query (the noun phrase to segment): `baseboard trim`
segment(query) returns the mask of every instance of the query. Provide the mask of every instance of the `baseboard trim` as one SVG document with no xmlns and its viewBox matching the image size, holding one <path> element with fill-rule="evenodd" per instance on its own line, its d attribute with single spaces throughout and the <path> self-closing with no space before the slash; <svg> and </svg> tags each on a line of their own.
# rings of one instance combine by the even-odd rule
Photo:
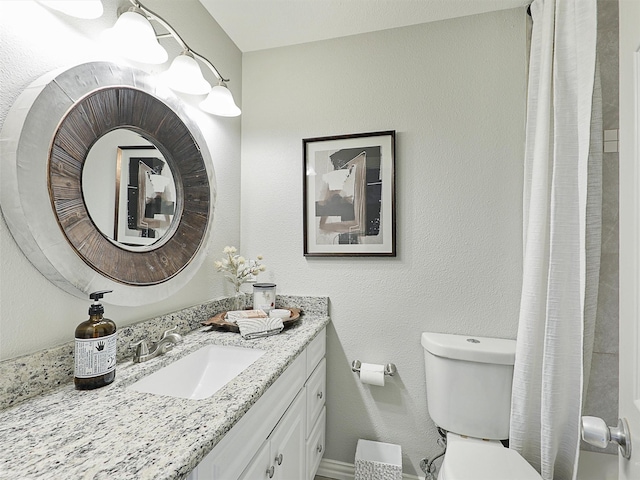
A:
<svg viewBox="0 0 640 480">
<path fill-rule="evenodd" d="M 354 464 L 347 463 L 329 459 L 323 458 L 316 473 L 316 475 L 337 480 L 354 480 L 355 468 Z M 422 480 L 425 478 L 403 473 L 403 480 Z"/>
<path fill-rule="evenodd" d="M 355 469 L 354 464 L 346 463 L 324 458 L 323 457 L 318 468 L 316 475 L 329 478 L 336 480 L 354 480 Z"/>
</svg>

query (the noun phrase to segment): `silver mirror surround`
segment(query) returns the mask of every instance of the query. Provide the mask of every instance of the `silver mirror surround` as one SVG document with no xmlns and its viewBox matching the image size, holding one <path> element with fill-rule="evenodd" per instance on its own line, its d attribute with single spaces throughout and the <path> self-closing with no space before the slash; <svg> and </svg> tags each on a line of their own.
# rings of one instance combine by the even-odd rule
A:
<svg viewBox="0 0 640 480">
<path fill-rule="evenodd" d="M 69 293 L 84 299 L 94 290 L 113 290 L 110 304 L 133 306 L 148 304 L 172 295 L 185 286 L 202 264 L 211 230 L 216 192 L 212 160 L 202 133 L 187 113 L 183 102 L 167 89 L 157 88 L 154 77 L 146 72 L 106 62 L 92 62 L 48 73 L 31 84 L 18 98 L 8 114 L 0 134 L 0 149 L 3 154 L 0 170 L 0 202 L 6 222 L 16 242 L 35 267 L 54 284 Z M 122 89 L 142 97 L 152 96 L 155 104 L 165 105 L 167 115 L 190 133 L 191 143 L 187 147 L 194 162 L 187 163 L 171 143 L 167 146 L 162 137 L 162 124 L 127 125 L 165 148 L 178 167 L 178 177 L 184 200 L 181 210 L 183 216 L 196 219 L 201 228 L 194 241 L 190 221 L 183 225 L 181 218 L 172 238 L 158 249 L 140 253 L 119 248 L 101 235 L 87 214 L 80 187 L 71 184 L 81 177 L 81 171 L 73 173 L 68 185 L 76 191 L 67 199 L 52 191 L 50 172 L 57 168 L 50 166 L 56 147 L 53 139 L 61 134 L 61 125 L 73 126 L 70 116 L 85 99 L 102 91 Z M 91 251 L 86 251 L 80 235 L 67 235 L 74 227 L 74 221 L 65 217 L 66 199 L 78 222 L 91 238 Z M 123 278 L 118 278 L 119 265 L 125 266 L 134 261 L 140 274 L 137 279 L 135 273 Z M 84 159 L 81 153 L 92 145 L 82 145 L 74 155 L 73 167 L 81 170 Z M 172 265 L 168 275 L 154 275 L 148 280 L 148 273 L 156 271 L 159 265 Z M 96 132 L 95 141 L 110 128 L 102 126 Z M 178 251 L 187 248 L 188 254 Z M 103 118 L 97 111 L 96 118 Z"/>
</svg>

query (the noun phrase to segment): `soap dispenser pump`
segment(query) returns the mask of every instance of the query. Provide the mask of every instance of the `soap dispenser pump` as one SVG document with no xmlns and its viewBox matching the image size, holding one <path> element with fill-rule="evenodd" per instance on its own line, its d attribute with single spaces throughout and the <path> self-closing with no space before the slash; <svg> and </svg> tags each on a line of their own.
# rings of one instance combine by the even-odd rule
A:
<svg viewBox="0 0 640 480">
<path fill-rule="evenodd" d="M 78 325 L 75 331 L 75 356 L 74 383 L 77 390 L 88 390 L 98 388 L 112 383 L 115 378 L 116 356 L 116 324 L 111 320 L 103 317 L 104 308 L 100 301 L 106 293 L 111 293 L 111 290 L 92 292 L 89 297 L 94 301 L 89 310 L 89 319 Z"/>
</svg>

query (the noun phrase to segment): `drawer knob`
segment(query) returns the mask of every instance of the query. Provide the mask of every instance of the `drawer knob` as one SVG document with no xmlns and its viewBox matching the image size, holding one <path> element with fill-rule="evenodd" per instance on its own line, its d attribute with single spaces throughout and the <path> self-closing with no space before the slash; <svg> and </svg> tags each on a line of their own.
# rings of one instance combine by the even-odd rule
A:
<svg viewBox="0 0 640 480">
<path fill-rule="evenodd" d="M 321 390 L 317 395 L 318 398 L 321 399 L 323 398 L 323 393 Z"/>
<path fill-rule="evenodd" d="M 266 474 L 268 477 L 269 478 L 273 478 L 275 470 L 275 468 L 276 467 L 272 466 L 268 469 L 267 468 Z"/>
<path fill-rule="evenodd" d="M 279 465 L 281 465 L 283 460 L 283 456 L 281 452 L 275 459 L 276 463 Z"/>
<path fill-rule="evenodd" d="M 318 444 L 317 448 L 317 452 L 320 453 L 322 453 L 323 449 L 323 448 L 322 444 Z"/>
</svg>

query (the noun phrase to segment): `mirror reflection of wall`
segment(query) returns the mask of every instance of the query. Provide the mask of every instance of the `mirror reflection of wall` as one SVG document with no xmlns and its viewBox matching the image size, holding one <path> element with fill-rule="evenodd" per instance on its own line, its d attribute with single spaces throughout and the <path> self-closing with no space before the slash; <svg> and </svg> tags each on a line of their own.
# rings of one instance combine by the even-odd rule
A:
<svg viewBox="0 0 640 480">
<path fill-rule="evenodd" d="M 174 219 L 176 197 L 176 187 L 171 169 L 162 154 L 154 145 L 137 133 L 121 127 L 106 134 L 96 141 L 87 155 L 82 174 L 82 184 L 84 199 L 93 222 L 102 234 L 122 247 L 129 250 L 140 250 L 161 240 Z"/>
</svg>

